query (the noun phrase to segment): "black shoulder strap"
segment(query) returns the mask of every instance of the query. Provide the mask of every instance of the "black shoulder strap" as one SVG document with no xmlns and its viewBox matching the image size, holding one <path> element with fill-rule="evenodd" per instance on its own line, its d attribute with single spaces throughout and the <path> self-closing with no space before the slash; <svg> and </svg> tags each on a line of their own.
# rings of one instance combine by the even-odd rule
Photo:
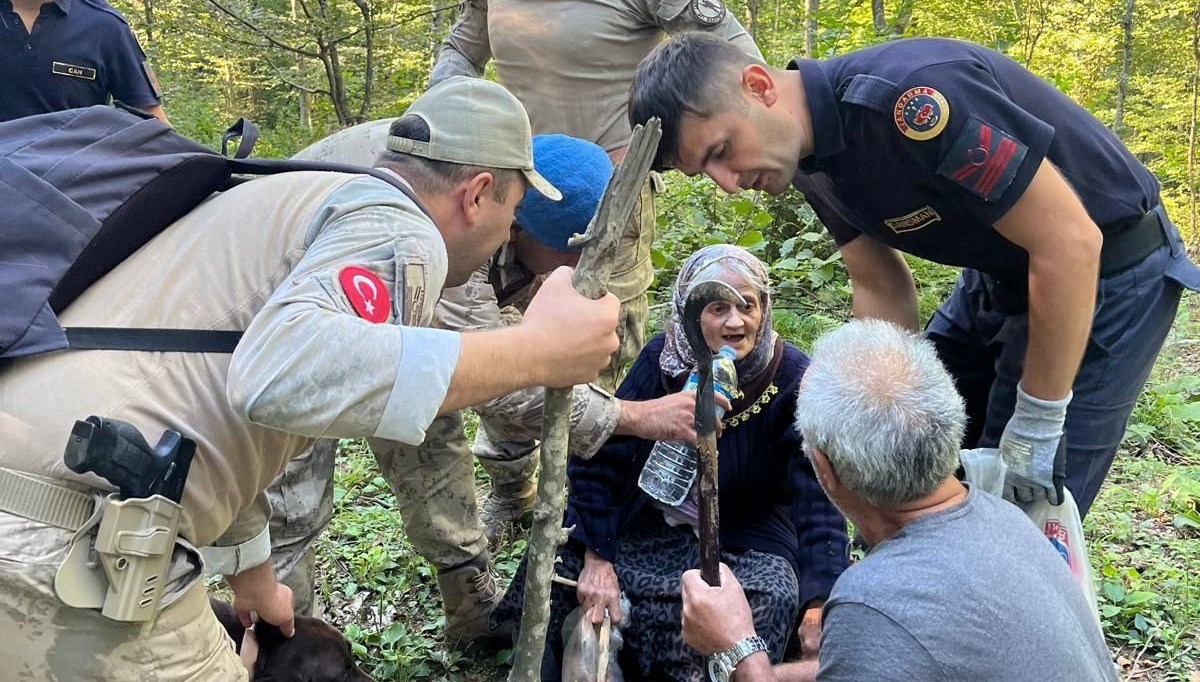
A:
<svg viewBox="0 0 1200 682">
<path fill-rule="evenodd" d="M 232 353 L 243 335 L 241 331 L 139 328 L 74 327 L 64 329 L 71 350 L 106 350 L 217 353 Z"/>
</svg>

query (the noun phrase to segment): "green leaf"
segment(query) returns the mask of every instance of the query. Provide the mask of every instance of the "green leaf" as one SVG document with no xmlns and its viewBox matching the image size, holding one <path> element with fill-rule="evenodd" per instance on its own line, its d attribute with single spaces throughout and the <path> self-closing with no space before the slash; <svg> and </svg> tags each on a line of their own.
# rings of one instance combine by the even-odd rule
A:
<svg viewBox="0 0 1200 682">
<path fill-rule="evenodd" d="M 1134 620 L 1134 627 L 1139 630 L 1146 633 L 1149 629 L 1149 624 L 1141 614 L 1136 614 Z"/>
<path fill-rule="evenodd" d="M 1106 597 L 1113 603 L 1122 603 L 1125 597 L 1125 590 L 1121 585 L 1114 583 L 1104 583 L 1102 590 Z"/>
<path fill-rule="evenodd" d="M 392 645 L 407 635 L 407 630 L 403 622 L 398 622 L 393 623 L 386 628 L 381 635 L 382 641 L 388 645 Z"/>
<path fill-rule="evenodd" d="M 1136 605 L 1145 603 L 1155 599 L 1159 596 L 1156 593 L 1147 591 L 1138 591 L 1129 593 L 1126 595 L 1123 603 L 1128 606 Z"/>
<path fill-rule="evenodd" d="M 1173 517 L 1172 524 L 1175 528 L 1183 529 L 1181 528 L 1200 529 L 1200 518 L 1194 518 L 1190 515 L 1184 514 L 1177 514 Z"/>
<path fill-rule="evenodd" d="M 772 215 L 764 211 L 760 211 L 753 216 L 751 220 L 751 225 L 756 228 L 761 229 L 766 227 L 772 223 L 774 219 Z"/>
<path fill-rule="evenodd" d="M 755 206 L 753 200 L 745 196 L 741 196 L 729 201 L 731 207 L 738 216 L 744 217 L 748 217 L 754 212 Z"/>
<path fill-rule="evenodd" d="M 1174 419 L 1182 421 L 1200 421 L 1200 402 L 1192 402 L 1181 405 L 1168 407 L 1167 411 Z"/>
<path fill-rule="evenodd" d="M 800 239 L 811 243 L 821 241 L 823 237 L 822 233 L 816 232 L 807 232 L 799 235 Z"/>
<path fill-rule="evenodd" d="M 668 259 L 664 252 L 659 248 L 651 248 L 651 258 L 652 264 L 656 269 L 665 267 L 668 263 Z"/>
<path fill-rule="evenodd" d="M 744 248 L 748 248 L 762 243 L 764 239 L 763 233 L 757 230 L 753 230 L 745 233 L 738 238 L 737 245 Z"/>
<path fill-rule="evenodd" d="M 798 237 L 793 236 L 783 242 L 780 248 L 780 257 L 785 258 L 790 255 L 796 244 Z"/>
</svg>

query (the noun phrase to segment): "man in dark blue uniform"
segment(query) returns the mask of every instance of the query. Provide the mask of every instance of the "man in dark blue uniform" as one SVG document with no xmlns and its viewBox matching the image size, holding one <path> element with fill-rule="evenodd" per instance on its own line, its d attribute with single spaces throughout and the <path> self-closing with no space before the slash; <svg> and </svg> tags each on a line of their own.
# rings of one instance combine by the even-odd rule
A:
<svg viewBox="0 0 1200 682">
<path fill-rule="evenodd" d="M 102 0 L 0 0 L 0 114 L 0 121 L 60 110 L 109 103 L 110 97 L 167 121 L 153 75 L 146 64 L 146 58 L 124 18 Z"/>
<path fill-rule="evenodd" d="M 1109 468 L 1135 402 L 1172 323 L 1183 288 L 1200 288 L 1200 271 L 1189 260 L 1160 203 L 1158 183 L 1111 132 L 1079 106 L 1006 56 L 969 43 L 938 39 L 899 40 L 824 61 L 794 60 L 787 70 L 774 69 L 702 35 L 686 34 L 661 45 L 641 64 L 631 92 L 630 120 L 664 119 L 659 165 L 711 176 L 724 190 L 759 189 L 778 195 L 794 183 L 808 198 L 836 240 L 854 286 L 854 313 L 917 328 L 917 302 L 912 278 L 899 250 L 964 269 L 953 293 L 926 327 L 968 403 L 973 426 L 967 446 L 999 446 L 1009 467 L 1007 497 L 1024 502 L 1041 496 L 1059 502 L 1063 477 L 1085 515 Z"/>
</svg>

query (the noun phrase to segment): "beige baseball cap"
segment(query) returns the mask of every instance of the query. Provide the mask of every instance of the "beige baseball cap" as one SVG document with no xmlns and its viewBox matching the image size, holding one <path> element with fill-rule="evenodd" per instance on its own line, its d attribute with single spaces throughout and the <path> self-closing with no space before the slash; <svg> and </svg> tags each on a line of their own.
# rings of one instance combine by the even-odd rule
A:
<svg viewBox="0 0 1200 682">
<path fill-rule="evenodd" d="M 521 170 L 531 186 L 548 199 L 558 202 L 562 193 L 535 170 L 533 161 L 531 125 L 524 107 L 515 96 L 499 84 L 479 78 L 456 76 L 439 83 L 418 97 L 404 113 L 422 117 L 430 130 L 430 140 L 426 142 L 388 135 L 386 146 L 391 151 L 419 156 L 433 160 L 492 168 Z"/>
</svg>

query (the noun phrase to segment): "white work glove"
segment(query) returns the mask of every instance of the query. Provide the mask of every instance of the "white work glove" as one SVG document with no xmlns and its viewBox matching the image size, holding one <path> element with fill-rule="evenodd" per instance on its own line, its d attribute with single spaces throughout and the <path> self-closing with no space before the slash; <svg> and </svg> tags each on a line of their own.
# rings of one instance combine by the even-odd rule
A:
<svg viewBox="0 0 1200 682">
<path fill-rule="evenodd" d="M 1013 502 L 1031 502 L 1045 497 L 1053 505 L 1062 504 L 1062 488 L 1065 477 L 1065 444 L 1063 430 L 1067 407 L 1072 397 L 1070 392 L 1064 399 L 1049 401 L 1029 396 L 1018 383 L 1014 413 L 1008 422 L 999 442 L 999 448 L 1008 469 L 1005 480 L 1005 498 Z"/>
</svg>

